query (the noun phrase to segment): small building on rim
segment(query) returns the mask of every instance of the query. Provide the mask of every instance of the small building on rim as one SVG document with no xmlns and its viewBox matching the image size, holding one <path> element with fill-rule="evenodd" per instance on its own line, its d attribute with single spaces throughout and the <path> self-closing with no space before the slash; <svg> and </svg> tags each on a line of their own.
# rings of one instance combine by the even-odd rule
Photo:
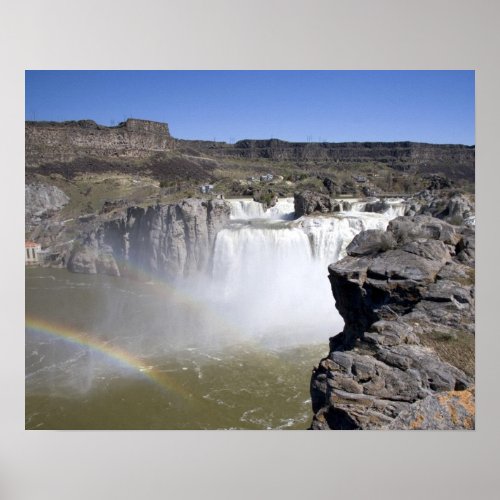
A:
<svg viewBox="0 0 500 500">
<path fill-rule="evenodd" d="M 41 245 L 37 243 L 29 241 L 25 241 L 25 265 L 39 264 L 39 254 L 41 250 Z"/>
</svg>

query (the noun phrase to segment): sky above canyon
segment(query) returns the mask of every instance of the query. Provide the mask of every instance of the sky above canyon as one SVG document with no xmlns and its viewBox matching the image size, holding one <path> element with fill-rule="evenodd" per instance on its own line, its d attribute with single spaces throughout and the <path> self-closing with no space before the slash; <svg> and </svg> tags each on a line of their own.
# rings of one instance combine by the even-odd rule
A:
<svg viewBox="0 0 500 500">
<path fill-rule="evenodd" d="M 25 120 L 48 120 L 55 121 L 91 119 L 102 125 L 115 125 L 129 117 L 167 122 L 174 137 L 184 139 L 197 139 L 233 142 L 247 138 L 276 138 L 292 141 L 409 141 L 473 145 L 475 141 L 475 71 L 65 71 L 25 71 Z"/>
</svg>

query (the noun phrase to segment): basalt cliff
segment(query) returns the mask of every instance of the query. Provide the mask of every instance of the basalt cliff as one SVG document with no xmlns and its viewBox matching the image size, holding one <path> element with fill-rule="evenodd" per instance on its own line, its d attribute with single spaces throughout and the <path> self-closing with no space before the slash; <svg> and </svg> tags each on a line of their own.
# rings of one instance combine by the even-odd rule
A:
<svg viewBox="0 0 500 500">
<path fill-rule="evenodd" d="M 148 157 L 156 153 L 171 149 L 172 141 L 167 124 L 145 120 L 129 119 L 119 125 L 110 127 L 99 125 L 91 120 L 86 120 L 63 122 L 47 122 L 27 121 L 25 125 L 25 154 L 26 168 L 32 168 L 56 162 L 67 163 L 80 158 L 96 157 L 101 159 L 118 158 L 139 158 Z"/>
<path fill-rule="evenodd" d="M 474 429 L 474 278 L 475 236 L 472 228 L 453 226 L 442 220 L 426 215 L 398 217 L 390 222 L 387 231 L 370 230 L 359 233 L 347 247 L 347 256 L 329 267 L 329 276 L 336 307 L 346 322 L 342 333 L 330 338 L 330 354 L 314 369 L 311 381 L 311 393 L 314 416 L 311 429 Z"/>
<path fill-rule="evenodd" d="M 169 124 L 130 118 L 115 126 L 102 126 L 91 120 L 59 122 L 27 121 L 25 125 L 25 144 L 26 168 L 31 169 L 42 167 L 53 169 L 55 165 L 64 165 L 73 170 L 86 170 L 96 163 L 111 166 L 109 162 L 126 164 L 129 160 L 162 158 L 165 153 L 175 151 L 199 157 L 208 156 L 215 159 L 262 160 L 341 165 L 358 164 L 373 162 L 387 165 L 394 169 L 402 171 L 416 168 L 420 173 L 441 172 L 473 181 L 474 173 L 475 147 L 464 145 L 432 144 L 411 142 L 347 142 L 343 143 L 323 142 L 290 142 L 277 139 L 259 140 L 245 139 L 232 144 L 224 142 L 176 139 L 170 135 Z"/>
<path fill-rule="evenodd" d="M 230 208 L 224 200 L 185 199 L 176 204 L 145 207 L 129 207 L 115 214 L 108 220 L 99 220 L 85 232 L 80 240 L 72 246 L 66 265 L 70 271 L 91 274 L 108 274 L 117 276 L 129 272 L 139 272 L 151 275 L 172 278 L 189 275 L 197 271 L 204 271 L 210 257 L 217 232 L 222 228 L 229 218 Z"/>
</svg>

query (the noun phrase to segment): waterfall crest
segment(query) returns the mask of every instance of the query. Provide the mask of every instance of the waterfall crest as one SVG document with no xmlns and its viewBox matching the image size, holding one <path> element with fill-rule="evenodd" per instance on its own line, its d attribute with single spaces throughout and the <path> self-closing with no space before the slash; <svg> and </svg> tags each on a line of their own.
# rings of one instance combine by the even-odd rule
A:
<svg viewBox="0 0 500 500">
<path fill-rule="evenodd" d="M 345 256 L 345 250 L 356 234 L 367 229 L 385 230 L 390 220 L 405 211 L 401 200 L 391 200 L 385 213 L 363 212 L 365 202 L 357 200 L 349 204 L 349 210 L 326 215 L 302 217 L 293 221 L 293 199 L 283 199 L 273 209 L 263 210 L 262 205 L 251 200 L 231 200 L 231 220 L 228 226 L 217 234 L 214 247 L 210 290 L 212 299 L 230 320 L 237 323 L 251 335 L 272 336 L 275 341 L 280 335 L 302 335 L 303 339 L 320 338 L 337 333 L 342 329 L 343 321 L 334 306 L 327 276 L 327 266 Z"/>
<path fill-rule="evenodd" d="M 250 199 L 237 199 L 227 200 L 231 208 L 231 219 L 236 220 L 266 219 L 283 220 L 290 220 L 294 218 L 294 198 L 284 198 L 277 201 L 276 205 L 265 210 L 263 205 L 260 203 Z"/>
</svg>

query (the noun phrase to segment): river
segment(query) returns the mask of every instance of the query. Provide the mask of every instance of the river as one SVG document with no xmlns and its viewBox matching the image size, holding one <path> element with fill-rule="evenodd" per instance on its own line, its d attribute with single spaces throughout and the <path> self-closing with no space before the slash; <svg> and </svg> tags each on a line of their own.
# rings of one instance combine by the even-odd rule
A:
<svg viewBox="0 0 500 500">
<path fill-rule="evenodd" d="M 232 200 L 232 223 L 217 235 L 210 269 L 203 275 L 175 282 L 166 282 L 150 276 L 135 278 L 74 274 L 62 269 L 30 268 L 26 270 L 26 429 L 307 429 L 312 416 L 309 389 L 311 370 L 328 352 L 328 337 L 342 330 L 342 321 L 335 308 L 327 277 L 327 265 L 344 255 L 345 247 L 358 231 L 369 228 L 385 228 L 389 220 L 399 213 L 397 208 L 383 215 L 351 211 L 330 216 L 292 220 L 290 200 L 283 200 L 275 209 L 265 212 L 255 202 Z"/>
</svg>

